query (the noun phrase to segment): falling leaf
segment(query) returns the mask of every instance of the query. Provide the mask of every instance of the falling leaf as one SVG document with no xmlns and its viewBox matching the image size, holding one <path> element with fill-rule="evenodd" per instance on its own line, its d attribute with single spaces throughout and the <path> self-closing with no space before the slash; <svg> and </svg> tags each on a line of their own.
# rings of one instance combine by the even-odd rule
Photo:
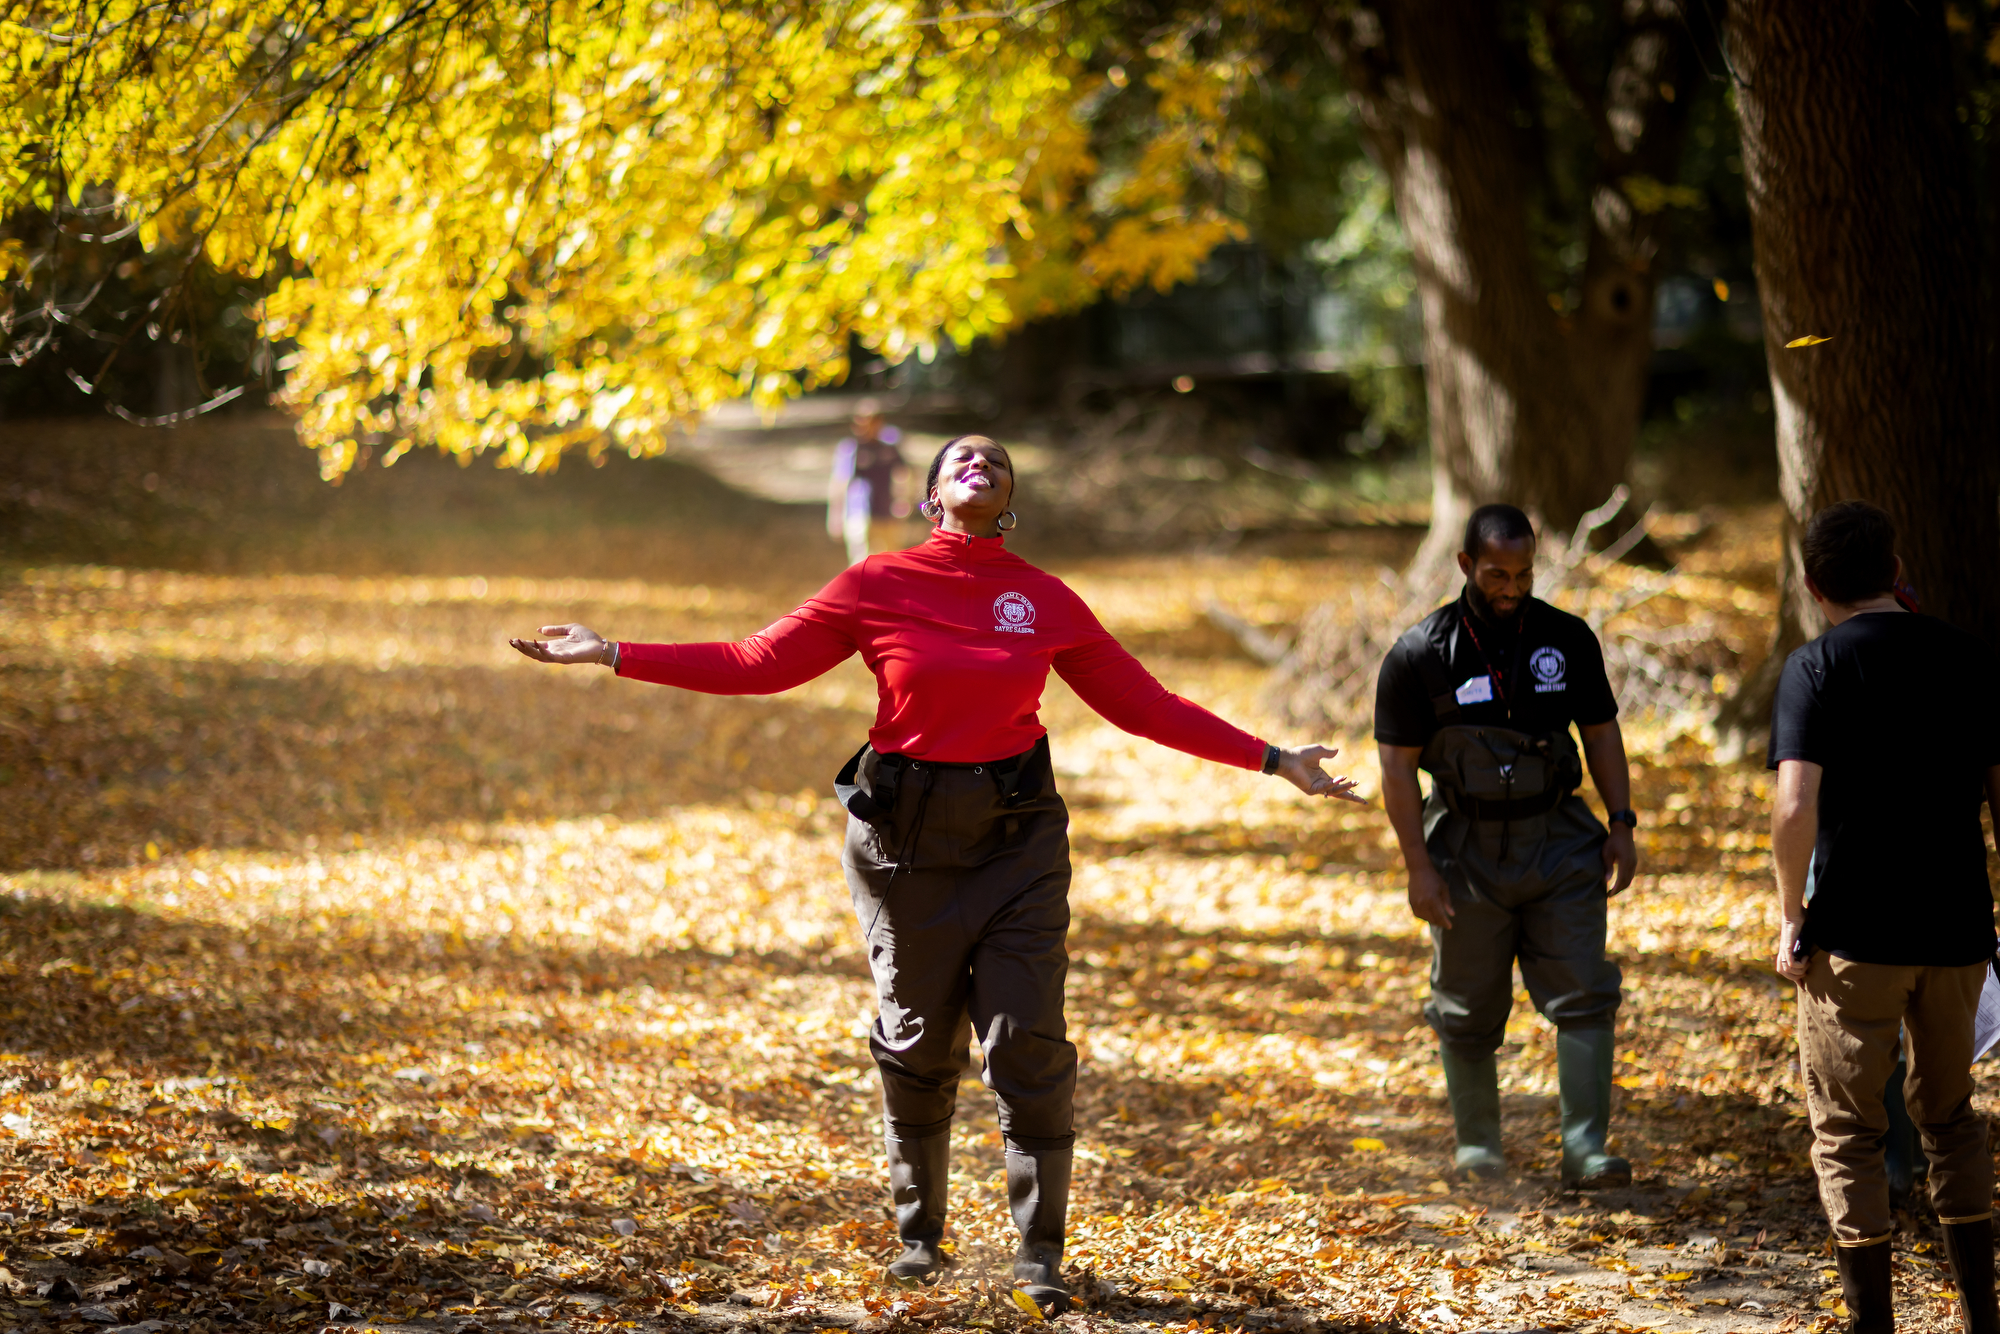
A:
<svg viewBox="0 0 2000 1334">
<path fill-rule="evenodd" d="M 1026 1291 L 1020 1288 L 1013 1288 L 1010 1293 L 1014 1304 L 1035 1323 L 1043 1323 L 1046 1318 L 1040 1307 Z"/>
<path fill-rule="evenodd" d="M 1352 1149 L 1359 1152 L 1377 1152 L 1386 1150 L 1387 1146 L 1385 1141 L 1371 1137 L 1359 1137 L 1351 1140 L 1350 1144 Z"/>
<path fill-rule="evenodd" d="M 1831 336 L 1805 335 L 1785 343 L 1785 348 L 1797 348 L 1808 347 L 1831 341 Z"/>
</svg>

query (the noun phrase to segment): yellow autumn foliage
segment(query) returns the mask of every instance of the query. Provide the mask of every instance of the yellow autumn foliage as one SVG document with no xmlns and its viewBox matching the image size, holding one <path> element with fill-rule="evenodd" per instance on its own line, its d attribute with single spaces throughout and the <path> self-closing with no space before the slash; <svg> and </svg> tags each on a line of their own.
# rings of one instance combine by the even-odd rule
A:
<svg viewBox="0 0 2000 1334">
<path fill-rule="evenodd" d="M 1150 48 L 1148 139 L 1108 168 L 1092 149 L 1091 118 L 1116 82 L 1089 68 L 1101 8 L 856 0 L 846 4 L 557 0 L 377 5 L 341 0 L 306 8 L 282 0 L 29 2 L 0 7 L 0 218 L 57 215 L 66 237 L 135 227 L 147 247 L 198 248 L 218 268 L 263 280 L 265 336 L 290 343 L 285 390 L 329 476 L 346 470 L 364 442 L 422 443 L 539 470 L 574 448 L 654 451 L 663 432 L 719 401 L 749 394 L 766 404 L 845 375 L 852 337 L 894 361 L 1082 304 L 1101 292 L 1183 280 L 1235 226 L 1213 201 L 1239 159 L 1225 111 L 1256 73 L 1245 56 L 1168 38 Z M 0 248 L 0 278 L 35 261 L 28 246 Z"/>
</svg>

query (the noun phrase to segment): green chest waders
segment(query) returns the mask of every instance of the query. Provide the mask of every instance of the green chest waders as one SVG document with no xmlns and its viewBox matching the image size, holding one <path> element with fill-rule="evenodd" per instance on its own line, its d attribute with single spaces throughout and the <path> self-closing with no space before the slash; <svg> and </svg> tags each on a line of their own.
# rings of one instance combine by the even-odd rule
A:
<svg viewBox="0 0 2000 1334">
<path fill-rule="evenodd" d="M 1535 735 L 1501 726 L 1461 724 L 1439 653 L 1418 654 L 1440 725 L 1418 760 L 1434 781 L 1424 811 L 1425 848 L 1448 888 L 1453 915 L 1450 928 L 1433 928 L 1432 993 L 1424 1014 L 1438 1036 L 1457 1136 L 1456 1169 L 1467 1176 L 1493 1175 L 1504 1167 L 1496 1059 L 1512 1004 L 1512 973 L 1517 962 L 1533 1003 L 1558 1029 L 1558 1074 L 1562 1108 L 1562 1180 L 1569 1186 L 1607 1186 L 1629 1181 L 1630 1166 L 1606 1153 L 1612 1070 L 1612 1034 L 1622 978 L 1605 951 L 1604 827 L 1575 792 L 1583 776 L 1582 760 L 1568 731 Z"/>
</svg>

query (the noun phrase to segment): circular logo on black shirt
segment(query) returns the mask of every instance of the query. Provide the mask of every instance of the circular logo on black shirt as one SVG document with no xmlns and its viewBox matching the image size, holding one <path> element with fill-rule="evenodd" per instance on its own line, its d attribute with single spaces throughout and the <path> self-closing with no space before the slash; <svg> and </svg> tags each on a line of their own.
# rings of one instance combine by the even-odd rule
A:
<svg viewBox="0 0 2000 1334">
<path fill-rule="evenodd" d="M 1563 688 L 1566 668 L 1566 661 L 1561 651 L 1553 647 L 1542 647 L 1533 652 L 1529 660 L 1529 666 L 1535 678 L 1538 692 Z"/>
</svg>

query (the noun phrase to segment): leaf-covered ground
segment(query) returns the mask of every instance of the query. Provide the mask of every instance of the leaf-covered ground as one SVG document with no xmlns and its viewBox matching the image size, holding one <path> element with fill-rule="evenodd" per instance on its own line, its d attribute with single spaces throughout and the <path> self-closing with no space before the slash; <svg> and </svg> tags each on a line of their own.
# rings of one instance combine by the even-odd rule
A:
<svg viewBox="0 0 2000 1334">
<path fill-rule="evenodd" d="M 781 699 L 703 699 L 518 660 L 502 639 L 565 618 L 631 639 L 739 636 L 788 608 L 836 567 L 808 525 L 774 509 L 652 542 L 632 578 L 524 576 L 508 533 L 452 531 L 454 569 L 402 532 L 412 574 L 233 573 L 15 562 L 0 585 L 0 1330 L 118 1326 L 186 1330 L 372 1328 L 1020 1327 L 1029 1317 L 1006 1299 L 1007 1220 L 991 1101 L 969 1080 L 954 1140 L 955 1271 L 929 1294 L 885 1291 L 876 1275 L 892 1244 L 880 1172 L 875 1078 L 863 1045 L 871 995 L 840 878 L 830 777 L 872 715 L 871 681 L 855 663 Z M 1825 1329 L 1832 1322 L 1831 1267 L 1806 1165 L 1787 996 L 1763 961 L 1770 921 L 1762 771 L 1714 765 L 1697 737 L 1638 725 L 1642 877 L 1612 908 L 1614 949 L 1626 972 L 1615 1136 L 1639 1171 L 1632 1190 L 1581 1198 L 1555 1188 L 1553 1035 L 1522 1001 L 1503 1061 L 1511 1182 L 1466 1190 L 1443 1177 L 1451 1139 L 1423 1003 L 1428 943 L 1406 912 L 1381 812 L 1306 805 L 1269 781 L 1195 762 L 1113 732 L 1055 685 L 1045 713 L 1073 814 L 1077 871 L 1069 1012 L 1083 1058 L 1069 1269 L 1084 1303 L 1073 1329 Z M 1172 687 L 1259 726 L 1263 672 L 1201 615 L 1211 599 L 1272 627 L 1402 556 L 1409 534 L 1355 533 L 1232 554 L 1057 565 Z M 1648 617 L 1714 617 L 1754 657 L 1770 607 L 1776 515 L 1759 510 L 1683 527 L 1675 597 L 1648 603 Z M 1918 1222 L 1897 1251 L 1906 1325 L 1941 1330 L 1951 1319 L 1939 1257 Z M 1352 767 L 1376 790 L 1365 744 Z"/>
</svg>

